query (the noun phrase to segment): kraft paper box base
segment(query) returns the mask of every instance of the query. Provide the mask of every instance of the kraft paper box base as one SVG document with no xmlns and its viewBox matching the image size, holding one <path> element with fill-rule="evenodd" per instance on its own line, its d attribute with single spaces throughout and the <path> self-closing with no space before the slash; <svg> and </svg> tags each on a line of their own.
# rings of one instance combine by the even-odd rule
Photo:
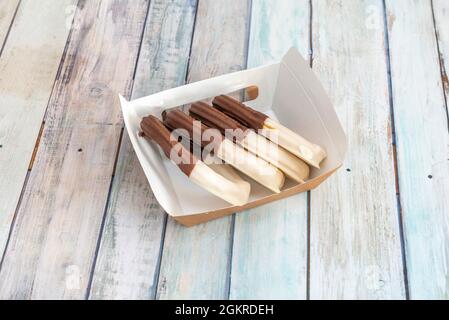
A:
<svg viewBox="0 0 449 320">
<path fill-rule="evenodd" d="M 342 165 L 347 148 L 346 137 L 328 95 L 309 66 L 296 49 L 291 48 L 280 62 L 204 80 L 131 101 L 127 101 L 120 96 L 121 105 L 125 123 L 130 139 L 157 201 L 166 212 L 183 225 L 191 226 L 248 209 L 313 189 L 323 182 Z M 275 194 L 255 182 L 251 181 L 251 195 L 247 205 L 236 207 L 209 193 L 193 183 L 168 159 L 164 156 L 156 145 L 139 136 L 141 119 L 150 114 L 160 118 L 164 110 L 244 89 L 253 86 L 258 86 L 259 95 L 256 99 L 244 103 L 255 109 L 265 113 L 312 142 L 321 145 L 326 149 L 328 156 L 321 164 L 321 169 L 311 168 L 310 178 L 302 185 L 287 178 L 281 194 Z"/>
</svg>

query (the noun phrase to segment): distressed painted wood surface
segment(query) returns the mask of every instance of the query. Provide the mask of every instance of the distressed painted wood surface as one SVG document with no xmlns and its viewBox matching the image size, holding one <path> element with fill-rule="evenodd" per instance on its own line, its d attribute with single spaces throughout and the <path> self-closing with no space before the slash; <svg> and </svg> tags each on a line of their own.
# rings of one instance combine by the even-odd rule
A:
<svg viewBox="0 0 449 320">
<path fill-rule="evenodd" d="M 213 298 L 406 298 L 427 298 L 448 299 L 449 182 L 449 143 L 447 110 L 449 45 L 449 5 L 447 1 L 387 0 L 385 9 L 382 0 L 296 1 L 255 0 L 251 1 L 198 0 L 194 0 L 80 1 L 67 45 L 76 1 L 0 0 L 0 47 L 9 33 L 0 61 L 0 255 L 0 298 L 130 299 Z M 310 195 L 310 209 L 305 194 L 189 229 L 167 218 L 155 201 L 125 132 L 120 139 L 123 126 L 116 96 L 121 93 L 135 98 L 171 87 L 244 68 L 279 59 L 292 44 L 306 57 L 313 48 L 314 68 L 328 90 L 348 134 L 349 150 L 344 168 Z M 404 233 L 404 245 L 401 249 L 401 225 Z"/>
<path fill-rule="evenodd" d="M 168 220 L 161 264 L 157 297 L 161 299 L 184 298 L 197 299 L 205 298 L 214 299 L 224 299 L 228 297 L 230 257 L 232 230 L 232 216 L 228 217 L 190 228 L 186 228 L 177 223 L 172 218 Z M 192 82 L 244 68 L 246 60 L 247 32 L 249 26 L 248 22 L 250 8 L 248 1 L 203 0 L 199 2 L 188 73 L 188 81 Z"/>
<path fill-rule="evenodd" d="M 343 168 L 311 194 L 310 267 L 310 299 L 405 299 L 404 279 L 401 252 L 400 232 L 396 199 L 394 159 L 392 141 L 383 12 L 382 1 L 375 0 L 357 1 L 319 1 L 313 1 L 313 45 L 314 59 L 313 68 L 329 93 L 346 132 L 349 146 Z"/>
<path fill-rule="evenodd" d="M 439 51 L 440 57 L 440 64 L 442 79 L 445 91 L 446 103 L 446 110 L 447 108 L 447 101 L 449 94 L 449 81 L 448 77 L 449 63 L 449 2 L 444 0 L 433 0 L 433 11 L 435 19 L 435 25 Z"/>
<path fill-rule="evenodd" d="M 270 298 L 279 299 L 283 298 L 300 299 L 306 299 L 307 271 L 307 193 L 299 195 L 245 212 L 236 215 L 232 257 L 230 299 L 247 299 L 252 298 L 259 299 Z M 308 0 L 298 1 L 255 0 L 252 5 L 251 28 L 248 55 L 248 67 L 255 67 L 281 58 L 291 46 L 295 46 L 306 59 L 309 55 L 310 47 L 309 27 L 310 23 L 310 8 Z"/>
<path fill-rule="evenodd" d="M 125 130 L 118 160 L 116 172 L 108 205 L 107 216 L 92 285 L 91 298 L 96 299 L 153 299 L 156 292 L 159 269 L 159 257 L 161 252 L 166 220 L 166 215 L 155 199 Z M 151 2 L 134 83 L 132 97 L 136 98 L 184 84 L 187 72 L 187 68 L 196 10 L 196 1 L 177 0 L 172 2 L 157 0 Z"/>
<path fill-rule="evenodd" d="M 0 4 L 0 52 L 9 31 L 19 4 L 20 0 L 3 0 Z"/>
<path fill-rule="evenodd" d="M 133 1 L 110 0 L 106 1 L 84 1 L 75 16 L 76 21 L 61 76 L 58 80 L 50 103 L 45 126 L 33 169 L 27 184 L 0 273 L 0 297 L 5 298 L 31 298 L 40 299 L 55 298 L 76 299 L 85 298 L 109 189 L 122 126 L 116 92 L 129 93 L 149 2 L 141 0 Z"/>
<path fill-rule="evenodd" d="M 449 196 L 449 146 L 448 123 L 441 72 L 439 62 L 439 56 L 430 1 L 387 1 L 388 28 L 390 41 L 392 93 L 395 119 L 400 195 L 404 224 L 408 277 L 411 299 L 449 299 L 449 290 L 448 266 L 449 262 Z M 438 19 L 438 26 L 443 23 Z M 440 37 L 443 34 L 439 28 Z"/>
<path fill-rule="evenodd" d="M 52 90 L 68 36 L 70 27 L 66 29 L 66 20 L 71 18 L 65 16 L 65 10 L 67 6 L 73 5 L 77 1 L 71 0 L 58 1 L 55 5 L 52 0 L 45 0 L 41 2 L 31 1 L 22 1 L 10 31 L 10 35 L 0 58 L 0 208 L 0 250 L 2 254 L 6 245 L 10 228 L 14 215 L 27 174 L 29 165 Z M 14 10 L 14 2 L 8 0 L 6 8 L 2 5 L 0 32 L 9 27 L 5 21 L 12 17 Z M 2 11 L 9 7 L 11 11 Z"/>
</svg>

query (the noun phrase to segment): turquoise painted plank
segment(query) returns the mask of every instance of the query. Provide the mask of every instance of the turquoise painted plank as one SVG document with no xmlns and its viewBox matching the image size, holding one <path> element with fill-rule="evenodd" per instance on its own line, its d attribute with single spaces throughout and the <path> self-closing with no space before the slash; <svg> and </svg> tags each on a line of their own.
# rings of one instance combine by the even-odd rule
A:
<svg viewBox="0 0 449 320">
<path fill-rule="evenodd" d="M 396 197 L 394 157 L 391 124 L 385 39 L 383 5 L 382 0 L 347 1 L 313 0 L 313 29 L 314 69 L 329 94 L 347 135 L 348 151 L 342 169 L 311 193 L 310 276 L 310 299 L 405 299 L 405 288 L 401 250 L 401 238 Z"/>
<path fill-rule="evenodd" d="M 257 208 L 236 215 L 233 250 L 230 296 L 231 299 L 265 299 L 269 298 L 278 299 L 283 298 L 306 299 L 307 265 L 307 194 L 300 194 L 284 200 L 279 201 Z M 299 1 L 293 0 L 284 1 L 266 0 L 254 0 L 252 6 L 251 29 L 248 57 L 248 67 L 255 67 L 281 58 L 292 45 L 298 49 L 307 60 L 309 53 L 309 33 L 310 9 L 308 0 Z"/>
<path fill-rule="evenodd" d="M 393 99 L 397 145 L 400 194 L 404 224 L 407 266 L 411 299 L 449 299 L 449 182 L 449 145 L 448 122 L 440 64 L 431 5 L 430 1 L 401 0 L 403 1 L 387 1 L 388 27 L 390 42 Z M 444 12 L 436 11 L 437 26 L 441 27 L 444 23 L 439 19 Z M 435 10 L 444 10 L 440 2 L 436 2 Z M 437 29 L 440 36 L 447 35 L 447 30 Z"/>
</svg>

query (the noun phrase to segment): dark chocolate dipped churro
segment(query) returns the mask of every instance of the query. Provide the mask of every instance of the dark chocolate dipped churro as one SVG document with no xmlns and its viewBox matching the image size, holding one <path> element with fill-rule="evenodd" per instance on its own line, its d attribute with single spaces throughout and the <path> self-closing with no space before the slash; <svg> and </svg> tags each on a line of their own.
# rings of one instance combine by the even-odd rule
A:
<svg viewBox="0 0 449 320">
<path fill-rule="evenodd" d="M 314 167 L 319 168 L 320 163 L 326 156 L 325 150 L 320 146 L 310 142 L 298 134 L 285 127 L 276 121 L 270 118 L 266 115 L 253 109 L 234 99 L 228 96 L 223 95 L 216 97 L 213 101 L 213 105 L 221 111 L 252 129 L 256 130 L 260 134 L 272 139 L 272 135 L 267 133 L 274 131 L 277 141 L 276 141 L 279 145 Z"/>
<path fill-rule="evenodd" d="M 178 141 L 172 138 L 170 132 L 159 119 L 153 116 L 148 116 L 143 119 L 141 123 L 142 135 L 146 138 L 158 144 L 166 156 L 177 165 L 186 176 L 191 180 L 216 196 L 234 205 L 240 206 L 246 204 L 248 200 L 250 192 L 250 184 L 246 182 L 244 183 L 231 175 L 221 175 L 210 168 L 200 160 L 198 159 Z"/>
<path fill-rule="evenodd" d="M 189 112 L 192 117 L 200 121 L 207 126 L 218 129 L 222 134 L 231 139 L 244 148 L 277 167 L 292 179 L 300 183 L 304 183 L 304 180 L 308 178 L 309 174 L 309 168 L 306 163 L 289 152 L 268 140 L 264 137 L 251 130 L 225 114 L 203 102 L 198 102 L 191 105 Z"/>
</svg>

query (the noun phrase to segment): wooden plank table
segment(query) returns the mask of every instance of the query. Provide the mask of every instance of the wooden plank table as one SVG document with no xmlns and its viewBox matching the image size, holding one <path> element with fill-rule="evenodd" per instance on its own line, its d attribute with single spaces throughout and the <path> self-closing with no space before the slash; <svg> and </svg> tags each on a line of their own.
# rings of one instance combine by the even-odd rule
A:
<svg viewBox="0 0 449 320">
<path fill-rule="evenodd" d="M 449 3 L 445 0 L 247 0 L 135 0 L 51 1 L 1 0 L 0 11 L 0 299 L 246 299 L 250 298 L 327 299 L 449 299 L 449 122 L 447 100 L 449 89 Z M 343 168 L 316 190 L 192 228 L 182 227 L 164 213 L 154 198 L 124 128 L 116 95 L 136 98 L 173 87 L 279 59 L 293 45 L 306 57 L 329 93 L 348 137 L 349 149 Z"/>
</svg>

